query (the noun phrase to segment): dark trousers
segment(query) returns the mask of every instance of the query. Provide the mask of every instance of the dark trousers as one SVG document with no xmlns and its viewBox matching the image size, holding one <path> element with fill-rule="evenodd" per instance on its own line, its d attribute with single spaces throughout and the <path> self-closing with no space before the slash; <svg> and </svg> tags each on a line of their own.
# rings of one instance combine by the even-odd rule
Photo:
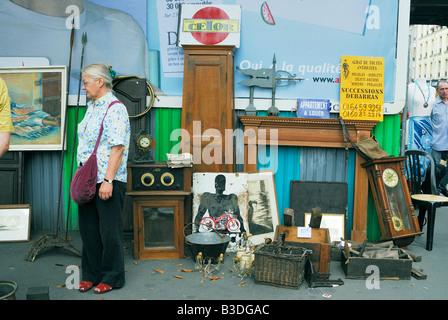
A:
<svg viewBox="0 0 448 320">
<path fill-rule="evenodd" d="M 82 281 L 89 281 L 95 284 L 102 283 L 116 288 L 124 286 L 125 279 L 122 226 L 122 210 L 125 196 L 126 184 L 118 181 L 114 181 L 112 197 L 108 201 L 101 200 L 98 196 L 98 191 L 101 184 L 98 184 L 94 200 L 88 204 L 79 206 L 78 212 L 79 220 L 79 228 L 83 246 L 81 261 Z"/>
</svg>

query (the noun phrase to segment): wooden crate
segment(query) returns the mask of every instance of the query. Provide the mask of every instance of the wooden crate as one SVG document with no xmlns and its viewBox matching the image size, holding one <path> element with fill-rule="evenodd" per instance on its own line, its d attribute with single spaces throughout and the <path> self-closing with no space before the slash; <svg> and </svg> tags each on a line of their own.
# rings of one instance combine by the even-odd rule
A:
<svg viewBox="0 0 448 320">
<path fill-rule="evenodd" d="M 378 273 L 379 279 L 390 280 L 408 280 L 411 278 L 412 260 L 408 258 L 393 259 L 391 258 L 369 258 L 353 256 L 350 256 L 347 263 L 347 256 L 344 250 L 341 251 L 341 266 L 347 278 L 354 279 L 366 279 L 372 275 L 372 270 L 368 269 L 369 266 L 374 266 L 378 267 L 379 275 Z M 398 250 L 399 255 L 403 254 L 403 250 L 397 248 L 396 248 L 390 250 Z"/>
<path fill-rule="evenodd" d="M 330 273 L 330 265 L 331 261 L 330 257 L 331 253 L 331 244 L 329 232 L 327 228 L 313 228 L 311 231 L 311 238 L 297 238 L 297 226 L 286 226 L 278 225 L 275 234 L 275 240 L 280 233 L 285 232 L 285 241 L 287 245 L 297 246 L 313 250 L 313 253 L 308 257 L 313 264 L 316 272 L 323 273 Z"/>
</svg>

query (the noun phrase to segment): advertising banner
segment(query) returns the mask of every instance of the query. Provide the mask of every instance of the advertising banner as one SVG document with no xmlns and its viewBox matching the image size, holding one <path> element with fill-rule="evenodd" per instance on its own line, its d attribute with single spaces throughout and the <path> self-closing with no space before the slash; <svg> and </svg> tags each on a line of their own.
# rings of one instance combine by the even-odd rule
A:
<svg viewBox="0 0 448 320">
<path fill-rule="evenodd" d="M 383 121 L 383 115 L 384 79 L 384 58 L 370 57 L 344 56 L 341 59 L 342 70 L 341 74 L 340 113 L 342 119 L 370 120 Z"/>
<path fill-rule="evenodd" d="M 235 50 L 234 63 L 240 69 L 254 69 L 271 68 L 274 54 L 276 58 L 276 70 L 284 70 L 304 80 L 276 90 L 276 99 L 327 99 L 332 101 L 332 111 L 339 111 L 339 107 L 340 93 L 341 69 L 341 56 L 364 56 L 384 58 L 384 103 L 393 103 L 395 96 L 395 81 L 398 14 L 398 0 L 303 0 L 299 1 L 283 0 L 209 0 L 205 1 L 189 0 L 165 0 L 148 4 L 148 21 L 150 33 L 148 43 L 150 49 L 160 50 L 161 66 L 161 89 L 168 95 L 182 96 L 183 58 L 182 47 L 177 46 L 178 10 L 179 4 L 200 4 L 205 6 L 236 5 L 241 6 L 241 23 L 240 46 Z M 249 98 L 250 91 L 248 87 L 239 83 L 248 77 L 241 72 L 235 69 L 235 98 Z M 254 98 L 271 98 L 272 93 L 269 89 L 254 88 Z"/>
</svg>

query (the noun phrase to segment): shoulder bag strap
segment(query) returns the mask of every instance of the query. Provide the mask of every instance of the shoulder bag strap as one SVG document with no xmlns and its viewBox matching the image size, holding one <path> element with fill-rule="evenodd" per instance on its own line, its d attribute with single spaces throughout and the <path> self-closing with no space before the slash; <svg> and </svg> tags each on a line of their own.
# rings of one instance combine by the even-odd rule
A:
<svg viewBox="0 0 448 320">
<path fill-rule="evenodd" d="M 94 154 L 96 155 L 99 144 L 102 134 L 104 128 L 103 127 L 104 120 L 110 107 L 115 104 L 121 102 L 118 100 L 114 100 L 116 101 L 111 102 L 107 109 L 102 121 L 98 137 L 96 142 L 95 147 L 92 154 Z"/>
</svg>

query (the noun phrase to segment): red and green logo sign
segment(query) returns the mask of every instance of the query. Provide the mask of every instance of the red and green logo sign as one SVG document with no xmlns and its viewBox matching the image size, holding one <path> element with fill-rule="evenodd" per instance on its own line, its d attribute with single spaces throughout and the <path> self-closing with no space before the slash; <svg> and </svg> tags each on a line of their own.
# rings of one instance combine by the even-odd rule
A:
<svg viewBox="0 0 448 320">
<path fill-rule="evenodd" d="M 215 45 L 220 43 L 226 39 L 230 33 L 239 32 L 239 21 L 230 19 L 226 12 L 219 8 L 215 7 L 205 7 L 196 12 L 191 19 L 184 19 L 183 30 L 185 32 L 190 32 L 196 41 L 205 45 Z"/>
</svg>

